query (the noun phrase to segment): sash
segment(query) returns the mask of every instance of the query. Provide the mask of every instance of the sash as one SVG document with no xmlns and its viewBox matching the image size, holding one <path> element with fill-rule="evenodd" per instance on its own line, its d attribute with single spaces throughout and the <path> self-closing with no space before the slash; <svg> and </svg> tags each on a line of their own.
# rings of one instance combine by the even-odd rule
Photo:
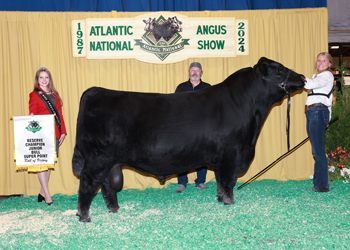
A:
<svg viewBox="0 0 350 250">
<path fill-rule="evenodd" d="M 61 123 L 59 114 L 56 107 L 51 102 L 46 94 L 42 91 L 38 89 L 35 89 L 35 93 L 36 91 L 41 99 L 42 99 L 50 113 L 55 115 L 55 122 L 58 127 L 61 136 Z"/>
</svg>

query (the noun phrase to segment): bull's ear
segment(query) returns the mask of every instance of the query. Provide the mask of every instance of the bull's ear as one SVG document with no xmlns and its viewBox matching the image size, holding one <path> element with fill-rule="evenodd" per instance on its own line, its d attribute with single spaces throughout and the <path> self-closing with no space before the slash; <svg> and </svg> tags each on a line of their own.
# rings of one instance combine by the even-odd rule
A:
<svg viewBox="0 0 350 250">
<path fill-rule="evenodd" d="M 267 76 L 268 74 L 268 65 L 269 67 L 268 59 L 264 57 L 262 57 L 254 67 L 254 69 L 257 75 L 261 76 L 259 77 Z"/>
<path fill-rule="evenodd" d="M 261 57 L 258 62 L 257 64 L 259 65 L 260 64 L 265 63 L 270 59 L 268 59 L 265 57 Z"/>
</svg>

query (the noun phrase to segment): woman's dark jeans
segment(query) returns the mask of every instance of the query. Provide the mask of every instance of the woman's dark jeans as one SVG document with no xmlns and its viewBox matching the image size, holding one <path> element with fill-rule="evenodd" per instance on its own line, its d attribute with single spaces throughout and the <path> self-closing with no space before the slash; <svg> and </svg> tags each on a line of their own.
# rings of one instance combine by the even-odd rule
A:
<svg viewBox="0 0 350 250">
<path fill-rule="evenodd" d="M 307 123 L 307 130 L 312 146 L 312 151 L 315 161 L 313 182 L 314 186 L 312 190 L 320 192 L 329 192 L 329 182 L 328 167 L 327 160 L 324 147 L 325 139 L 325 133 L 329 120 L 329 111 L 327 106 L 317 106 L 313 107 L 306 111 Z"/>
</svg>

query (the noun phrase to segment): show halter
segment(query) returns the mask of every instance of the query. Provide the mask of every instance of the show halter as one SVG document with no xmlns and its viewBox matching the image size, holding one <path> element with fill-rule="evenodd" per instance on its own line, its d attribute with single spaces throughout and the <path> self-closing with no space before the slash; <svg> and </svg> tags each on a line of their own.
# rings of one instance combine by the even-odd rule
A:
<svg viewBox="0 0 350 250">
<path fill-rule="evenodd" d="M 287 113 L 287 123 L 286 127 L 287 137 L 287 142 L 288 152 L 290 148 L 290 138 L 289 134 L 290 130 L 290 109 L 291 103 L 290 94 L 286 89 L 287 82 L 291 73 L 291 71 L 292 70 L 288 69 L 287 77 L 286 78 L 283 82 L 278 85 L 280 87 L 285 91 L 288 96 Z M 270 82 L 272 81 L 268 79 L 263 76 L 262 76 L 258 74 L 258 76 L 262 79 L 266 81 L 270 81 Z"/>
</svg>

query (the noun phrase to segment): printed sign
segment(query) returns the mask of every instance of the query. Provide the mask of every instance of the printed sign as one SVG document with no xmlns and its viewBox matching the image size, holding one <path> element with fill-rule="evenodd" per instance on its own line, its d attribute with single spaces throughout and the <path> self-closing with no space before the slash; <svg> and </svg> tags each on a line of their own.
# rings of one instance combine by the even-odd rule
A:
<svg viewBox="0 0 350 250">
<path fill-rule="evenodd" d="M 72 35 L 73 41 L 73 56 L 76 57 L 85 57 L 86 55 L 85 36 L 85 21 L 83 20 L 79 20 L 81 21 L 73 21 L 73 37 Z"/>
<path fill-rule="evenodd" d="M 35 116 L 21 116 L 13 117 L 14 129 L 15 146 L 16 166 L 16 170 L 26 170 L 28 167 L 35 168 L 47 167 L 54 168 L 55 158 L 55 140 L 54 115 L 37 115 Z"/>
<path fill-rule="evenodd" d="M 156 12 L 142 15 L 135 18 L 92 19 L 78 20 L 72 21 L 73 52 L 73 56 L 78 57 L 86 57 L 89 59 L 119 59 L 134 58 L 144 62 L 157 63 L 171 63 L 181 61 L 191 57 L 234 57 L 238 55 L 249 55 L 248 30 L 248 21 L 246 20 L 231 18 L 190 18 L 176 13 L 168 12 Z"/>
</svg>

